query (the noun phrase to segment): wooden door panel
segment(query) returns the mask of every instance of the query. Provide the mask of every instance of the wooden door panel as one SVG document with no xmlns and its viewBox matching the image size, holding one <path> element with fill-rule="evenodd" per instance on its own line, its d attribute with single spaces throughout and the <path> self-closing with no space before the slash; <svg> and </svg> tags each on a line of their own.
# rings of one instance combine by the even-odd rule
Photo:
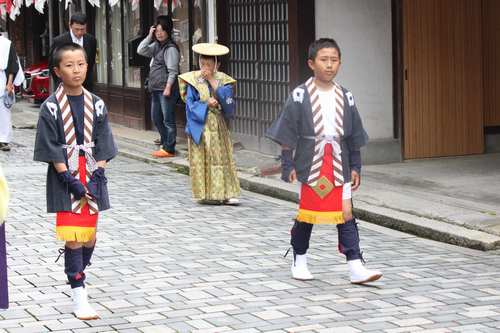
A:
<svg viewBox="0 0 500 333">
<path fill-rule="evenodd" d="M 500 126 L 500 36 L 500 1 L 496 0 L 482 0 L 482 11 L 483 53 L 484 75 L 483 81 L 484 83 L 484 126 Z"/>
<path fill-rule="evenodd" d="M 483 113 L 481 11 L 481 3 L 473 0 L 442 0 L 438 1 L 428 0 L 403 0 L 403 59 L 405 68 L 404 97 L 404 135 L 405 158 L 415 158 L 473 154 L 483 153 Z"/>
</svg>

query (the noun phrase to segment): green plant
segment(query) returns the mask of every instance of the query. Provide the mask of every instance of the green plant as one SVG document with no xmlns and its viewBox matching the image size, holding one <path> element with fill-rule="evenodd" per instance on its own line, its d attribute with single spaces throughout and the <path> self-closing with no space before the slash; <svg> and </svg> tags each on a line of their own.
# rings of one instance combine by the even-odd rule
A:
<svg viewBox="0 0 500 333">
<path fill-rule="evenodd" d="M 180 173 L 180 174 L 189 175 L 189 169 L 188 167 L 184 167 L 180 166 L 182 167 L 177 167 L 173 169 L 173 172 Z"/>
</svg>

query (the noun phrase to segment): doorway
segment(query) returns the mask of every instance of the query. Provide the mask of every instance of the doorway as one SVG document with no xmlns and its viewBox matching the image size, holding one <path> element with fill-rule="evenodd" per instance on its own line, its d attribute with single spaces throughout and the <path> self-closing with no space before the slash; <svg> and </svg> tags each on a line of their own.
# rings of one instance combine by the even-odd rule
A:
<svg viewBox="0 0 500 333">
<path fill-rule="evenodd" d="M 483 65 L 482 2 L 473 0 L 418 0 L 403 0 L 403 45 L 404 87 L 404 159 L 459 155 L 478 154 L 484 153 L 483 84 Z"/>
</svg>

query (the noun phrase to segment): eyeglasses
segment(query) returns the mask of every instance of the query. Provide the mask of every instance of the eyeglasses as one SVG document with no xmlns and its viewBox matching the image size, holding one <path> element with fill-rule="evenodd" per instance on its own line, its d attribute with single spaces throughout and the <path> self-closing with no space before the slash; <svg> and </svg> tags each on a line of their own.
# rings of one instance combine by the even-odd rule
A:
<svg viewBox="0 0 500 333">
<path fill-rule="evenodd" d="M 159 33 L 162 34 L 166 32 L 166 31 L 162 29 L 159 29 L 155 30 L 155 33 Z"/>
</svg>

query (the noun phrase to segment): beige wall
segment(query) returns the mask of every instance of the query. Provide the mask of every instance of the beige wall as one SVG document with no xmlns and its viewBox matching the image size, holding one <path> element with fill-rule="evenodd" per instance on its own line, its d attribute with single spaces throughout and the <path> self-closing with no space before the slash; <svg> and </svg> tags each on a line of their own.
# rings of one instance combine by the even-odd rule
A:
<svg viewBox="0 0 500 333">
<path fill-rule="evenodd" d="M 372 140 L 388 139 L 393 140 L 393 108 L 392 75 L 391 5 L 391 0 L 315 0 L 316 20 L 316 38 L 327 37 L 333 38 L 338 42 L 342 55 L 342 64 L 337 77 L 335 81 L 353 93 L 366 130 Z"/>
</svg>

